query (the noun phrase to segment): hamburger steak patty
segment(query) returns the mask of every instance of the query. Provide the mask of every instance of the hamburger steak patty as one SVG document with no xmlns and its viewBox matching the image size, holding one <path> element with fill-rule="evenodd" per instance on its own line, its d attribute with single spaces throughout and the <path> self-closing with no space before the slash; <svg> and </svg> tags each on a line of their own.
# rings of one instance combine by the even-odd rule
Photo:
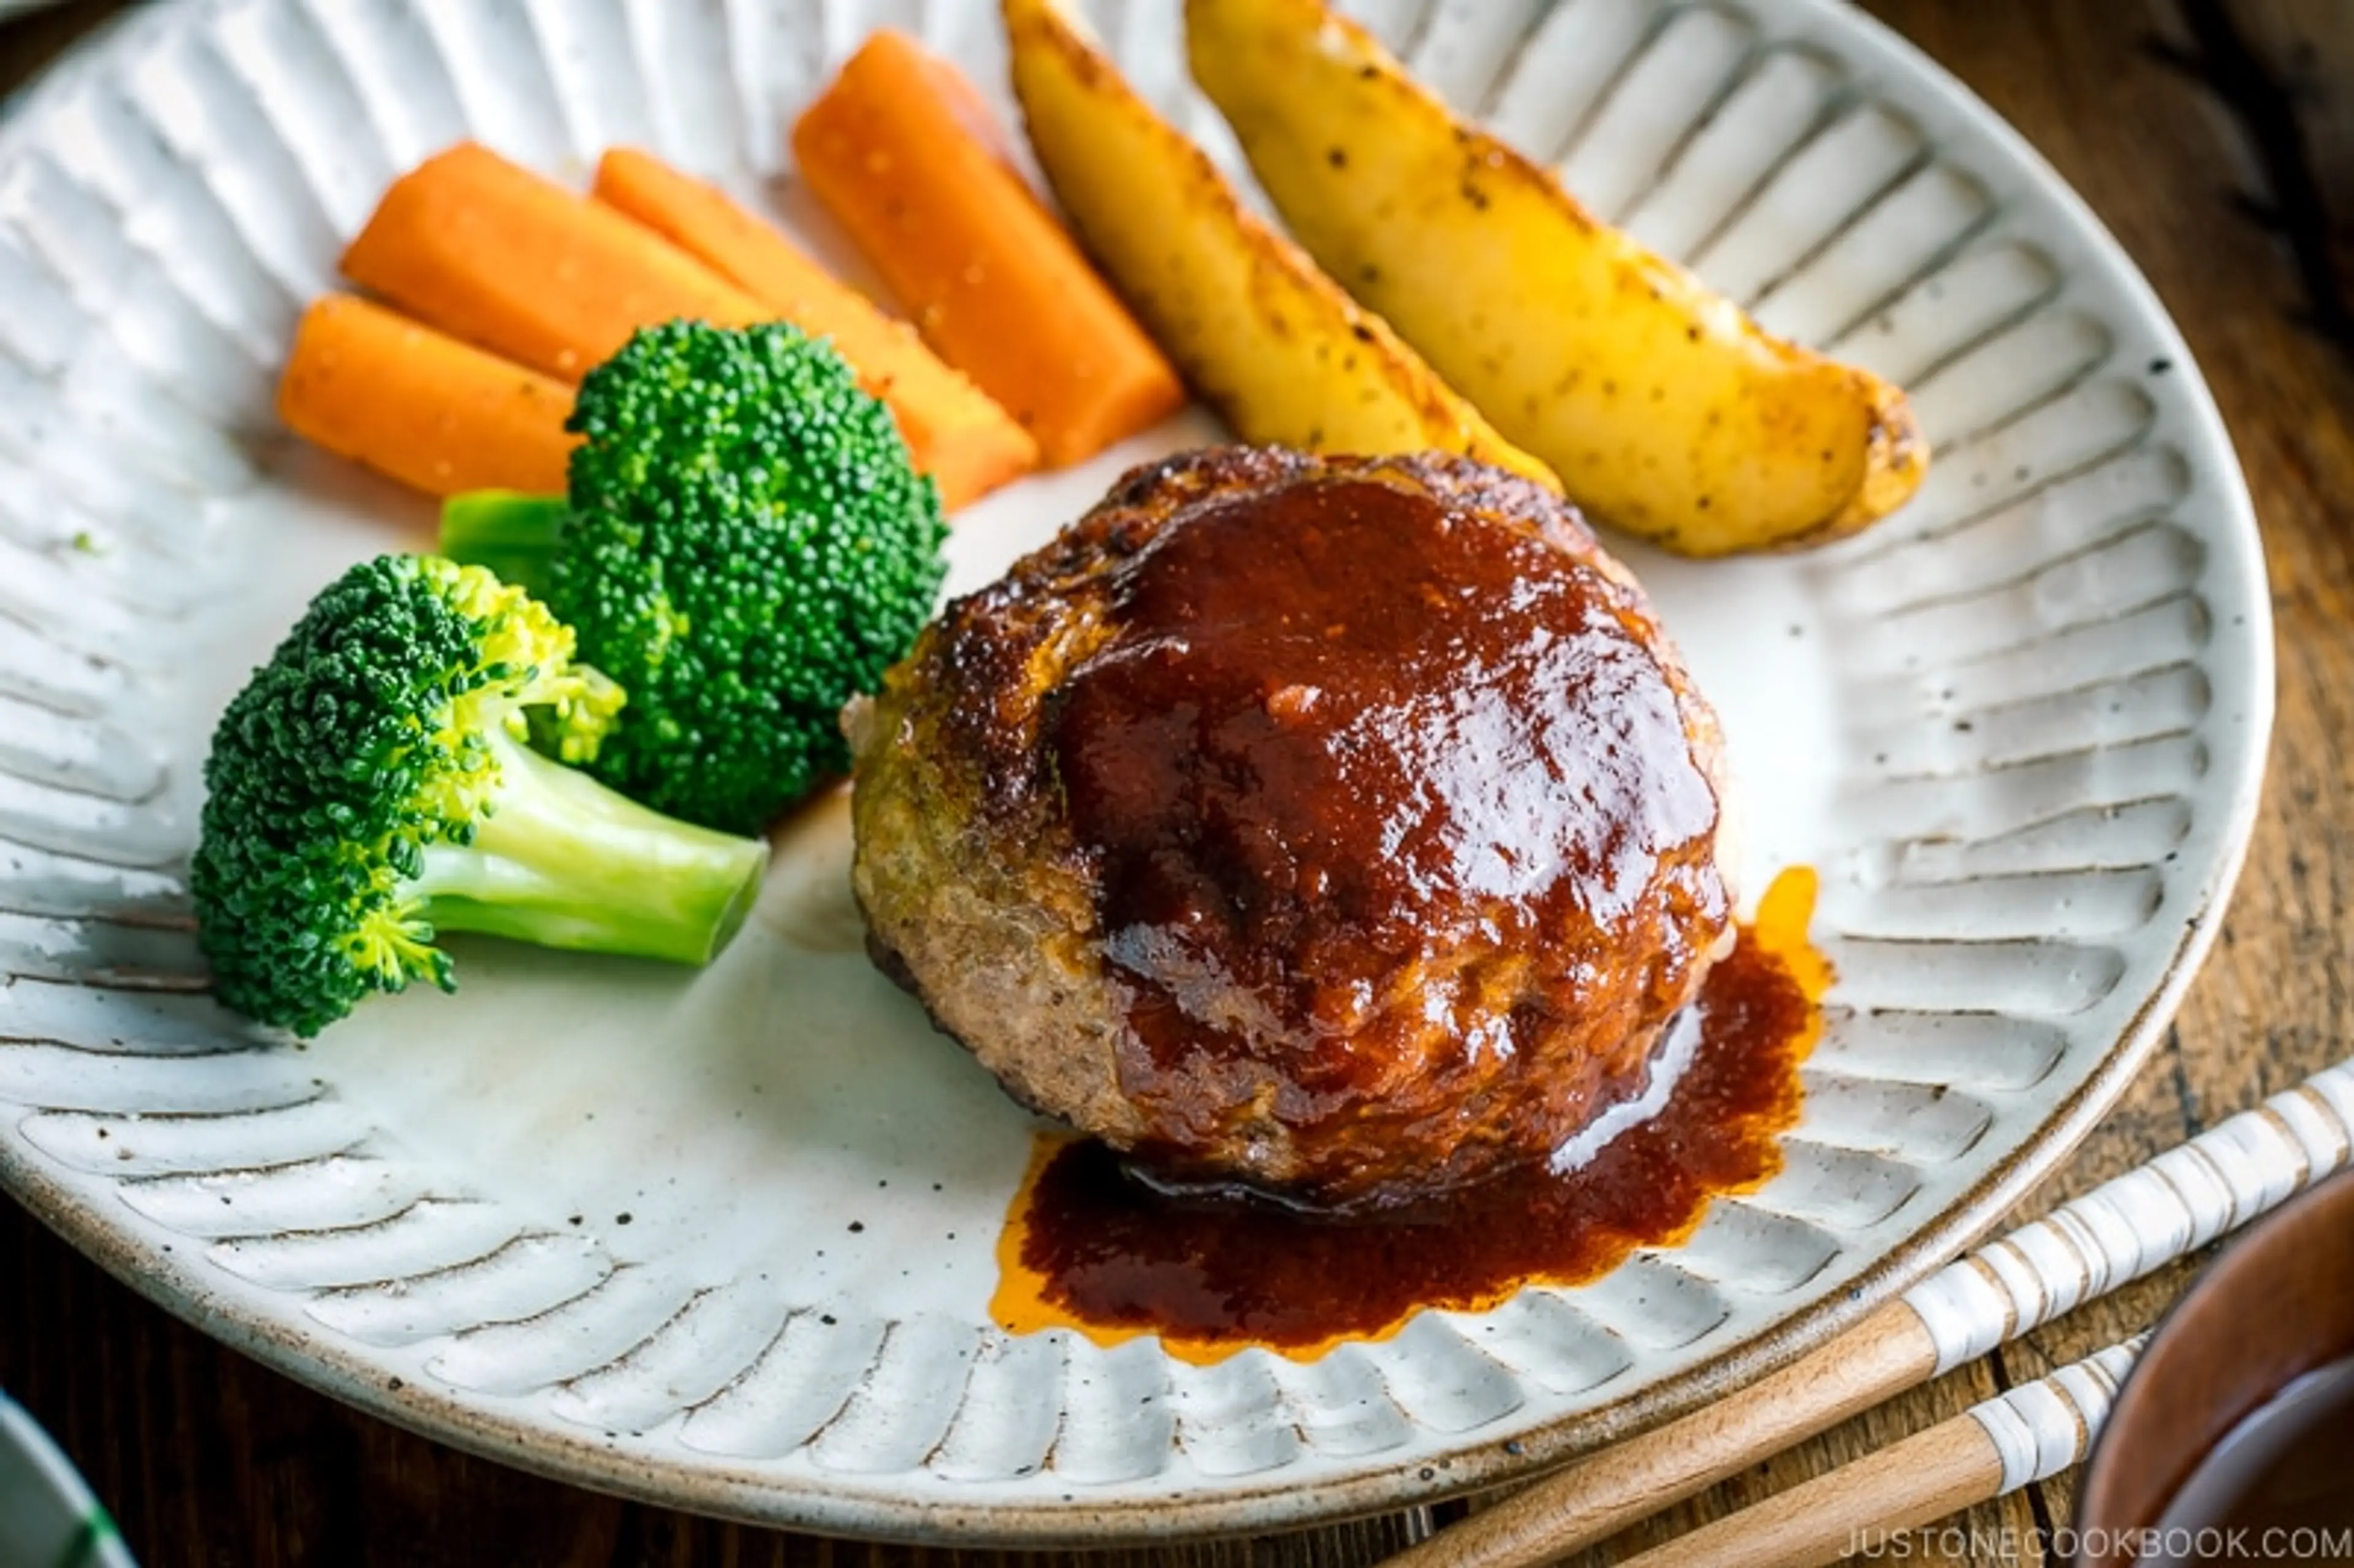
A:
<svg viewBox="0 0 2354 1568">
<path fill-rule="evenodd" d="M 1231 447 L 1180 455 L 1127 474 L 1100 504 L 991 586 L 952 603 L 847 723 L 856 758 L 854 884 L 876 955 L 1019 1100 L 1112 1143 L 1170 1180 L 1236 1181 L 1322 1205 L 1408 1202 L 1546 1155 L 1642 1083 L 1652 1049 L 1730 933 L 1731 898 L 1717 856 L 1721 749 L 1717 726 L 1637 587 L 1564 502 L 1525 480 L 1456 457 L 1350 459 Z"/>
</svg>

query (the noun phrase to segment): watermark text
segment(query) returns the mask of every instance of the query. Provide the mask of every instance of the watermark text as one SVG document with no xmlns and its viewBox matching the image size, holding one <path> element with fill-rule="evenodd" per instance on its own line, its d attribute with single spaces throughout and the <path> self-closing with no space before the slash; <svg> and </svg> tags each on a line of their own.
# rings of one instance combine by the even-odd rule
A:
<svg viewBox="0 0 2354 1568">
<path fill-rule="evenodd" d="M 2308 1562 L 2354 1559 L 2354 1526 L 2304 1528 L 2243 1526 L 2108 1531 L 1977 1526 L 1957 1523 L 1911 1530 L 1861 1529 L 1850 1532 L 1843 1555 L 1850 1560 L 1891 1562 L 1959 1559 L 1983 1564 L 2030 1563 L 2118 1555 L 2138 1562 Z"/>
</svg>

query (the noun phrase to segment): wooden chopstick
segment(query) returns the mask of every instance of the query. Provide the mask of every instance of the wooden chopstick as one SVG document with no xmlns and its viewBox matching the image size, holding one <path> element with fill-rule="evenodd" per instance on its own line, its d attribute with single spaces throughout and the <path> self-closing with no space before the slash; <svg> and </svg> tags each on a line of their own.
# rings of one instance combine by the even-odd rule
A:
<svg viewBox="0 0 2354 1568">
<path fill-rule="evenodd" d="M 1702 1410 L 1591 1456 L 1392 1557 L 1392 1568 L 1526 1568 L 1580 1550 L 1843 1420 L 1958 1366 L 2243 1224 L 2354 1160 L 2354 1060 L 2341 1062 L 1948 1266 L 1821 1350 Z"/>
<path fill-rule="evenodd" d="M 1892 1538 L 2059 1472 L 2083 1459 L 2105 1423 L 2119 1384 L 2147 1338 L 2142 1334 L 1859 1459 L 1629 1559 L 1621 1568 L 1813 1568 L 1861 1552 L 1874 1555 Z"/>
</svg>

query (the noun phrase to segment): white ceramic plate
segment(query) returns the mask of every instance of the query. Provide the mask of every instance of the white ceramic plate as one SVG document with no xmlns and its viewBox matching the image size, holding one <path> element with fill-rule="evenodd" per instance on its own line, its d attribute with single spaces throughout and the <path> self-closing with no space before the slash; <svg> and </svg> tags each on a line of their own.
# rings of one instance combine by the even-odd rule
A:
<svg viewBox="0 0 2354 1568">
<path fill-rule="evenodd" d="M 395 172 L 467 132 L 562 175 L 612 142 L 642 142 L 780 209 L 854 280 L 865 276 L 778 175 L 785 120 L 872 25 L 912 26 L 1001 92 L 1002 44 L 979 0 L 201 0 L 147 12 L 35 91 L 0 143 L 0 1175 L 50 1224 L 173 1309 L 307 1381 L 414 1426 L 535 1468 L 709 1511 L 858 1532 L 1064 1541 L 1274 1526 L 1406 1502 L 1508 1477 L 1692 1404 L 1827 1337 L 2001 1213 L 2093 1123 L 2144 1057 L 2203 948 L 2250 827 L 2269 715 L 2269 628 L 2256 534 L 2227 440 L 2178 335 L 2116 248 L 2033 154 L 1953 83 L 1854 12 L 1818 0 L 1363 5 L 1428 79 L 1791 335 L 1827 344 L 1910 385 L 1938 453 L 1934 477 L 1896 521 L 1821 554 L 1697 567 L 1629 551 L 1723 715 L 1748 808 L 1749 885 L 1789 863 L 1822 872 L 1818 932 L 1840 973 L 1783 1176 L 1714 1212 L 1690 1244 L 1481 1315 L 1426 1313 L 1394 1338 L 1300 1363 L 1254 1351 L 1208 1368 L 1053 1333 L 1009 1340 L 988 1323 L 993 1244 L 1033 1125 L 860 956 L 842 812 L 822 808 L 789 841 L 749 934 L 702 976 L 468 943 L 462 994 L 379 1002 L 304 1051 L 253 1034 L 202 998 L 180 888 L 204 738 L 220 705 L 319 582 L 357 556 L 427 538 L 429 506 L 282 438 L 269 397 L 293 318 Z M 1196 417 L 1074 471 L 1009 490 L 960 519 L 955 585 L 970 588 L 1083 508 L 1124 465 L 1214 433 Z M 1108 40 L 1137 78 L 1231 161 L 1231 143 L 1182 80 L 1173 0 L 1120 5 Z"/>
<path fill-rule="evenodd" d="M 66 1456 L 21 1407 L 0 1393 L 0 1568 L 135 1568 L 110 1517 Z"/>
</svg>

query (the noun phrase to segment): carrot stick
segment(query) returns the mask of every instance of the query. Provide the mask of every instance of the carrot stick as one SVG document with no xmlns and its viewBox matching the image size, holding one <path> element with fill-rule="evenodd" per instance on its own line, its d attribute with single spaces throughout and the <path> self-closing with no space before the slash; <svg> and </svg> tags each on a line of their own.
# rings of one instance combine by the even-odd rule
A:
<svg viewBox="0 0 2354 1568">
<path fill-rule="evenodd" d="M 683 317 L 737 326 L 771 319 L 762 304 L 643 227 L 468 142 L 436 155 L 394 183 L 341 260 L 344 274 L 440 330 L 564 381 L 574 382 L 620 348 L 636 328 Z"/>
<path fill-rule="evenodd" d="M 642 152 L 615 148 L 602 155 L 592 188 L 593 197 L 652 229 L 811 335 L 827 337 L 857 374 L 865 391 L 889 404 L 917 467 L 936 478 L 945 505 L 953 510 L 1036 467 L 1039 449 L 1030 435 L 971 382 L 935 356 L 910 327 L 885 315 L 854 290 L 825 273 L 773 227 L 711 185 L 695 179 Z"/>
<path fill-rule="evenodd" d="M 329 294 L 316 301 L 302 316 L 278 392 L 281 419 L 299 435 L 427 493 L 442 496 L 486 487 L 558 493 L 566 488 L 568 456 L 575 440 L 563 428 L 572 403 L 572 388 L 350 295 Z"/>
<path fill-rule="evenodd" d="M 970 83 L 901 33 L 886 30 L 871 37 L 792 129 L 792 147 L 804 178 L 907 305 L 928 342 L 1032 430 L 1050 465 L 1066 466 L 1172 414 L 1185 399 L 1176 373 L 1002 152 L 1002 139 Z"/>
</svg>

